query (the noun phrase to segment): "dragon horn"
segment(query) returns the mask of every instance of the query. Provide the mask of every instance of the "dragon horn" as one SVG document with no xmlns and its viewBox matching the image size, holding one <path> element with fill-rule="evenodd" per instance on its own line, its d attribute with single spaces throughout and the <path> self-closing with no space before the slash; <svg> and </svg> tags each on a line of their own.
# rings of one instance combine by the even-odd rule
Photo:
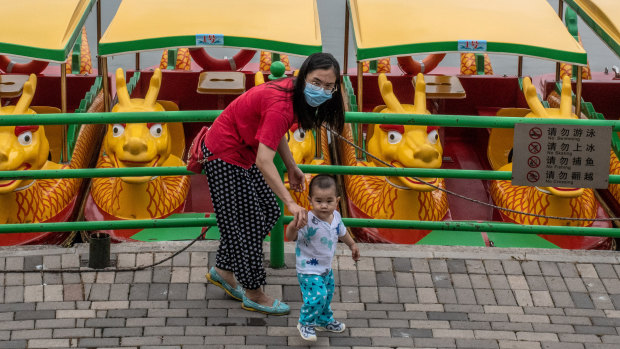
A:
<svg viewBox="0 0 620 349">
<path fill-rule="evenodd" d="M 122 68 L 118 68 L 116 71 L 116 87 L 118 99 L 118 103 L 120 106 L 127 107 L 131 104 L 130 98 L 126 84 L 125 77 L 124 73 Z"/>
<path fill-rule="evenodd" d="M 264 77 L 263 73 L 259 71 L 255 75 L 255 86 L 261 85 L 261 84 L 265 83 L 264 78 Z"/>
<path fill-rule="evenodd" d="M 534 114 L 538 117 L 548 117 L 547 112 L 540 101 L 535 87 L 533 86 L 529 77 L 525 77 L 523 80 L 523 85 L 524 95 L 528 105 Z"/>
<path fill-rule="evenodd" d="M 25 114 L 27 111 L 33 98 L 36 88 L 37 80 L 35 74 L 30 74 L 29 79 L 24 83 L 22 95 L 16 105 L 14 110 L 14 114 Z"/>
<path fill-rule="evenodd" d="M 570 79 L 566 74 L 562 81 L 562 86 L 560 104 L 560 116 L 571 117 L 572 115 L 572 92 Z"/>
<path fill-rule="evenodd" d="M 422 73 L 418 73 L 417 76 L 415 89 L 414 100 L 414 110 L 416 114 L 426 114 L 426 94 L 425 89 L 426 83 L 425 85 L 424 77 Z"/>
<path fill-rule="evenodd" d="M 162 75 L 161 71 L 158 67 L 154 72 L 154 73 L 150 81 L 150 85 L 144 100 L 144 106 L 155 106 L 160 88 L 161 85 Z"/>
<path fill-rule="evenodd" d="M 392 85 L 390 81 L 389 82 L 383 73 L 379 75 L 379 85 L 382 97 L 384 101 L 388 108 L 397 113 L 406 113 L 406 112 L 397 98 L 394 94 Z"/>
</svg>

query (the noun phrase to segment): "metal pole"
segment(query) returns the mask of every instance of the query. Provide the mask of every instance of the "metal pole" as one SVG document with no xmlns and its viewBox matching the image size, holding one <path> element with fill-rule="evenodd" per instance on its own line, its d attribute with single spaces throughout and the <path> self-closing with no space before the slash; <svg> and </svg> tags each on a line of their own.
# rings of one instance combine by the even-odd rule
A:
<svg viewBox="0 0 620 349">
<path fill-rule="evenodd" d="M 561 22 L 563 18 L 562 14 L 563 10 L 563 0 L 559 0 L 558 3 L 558 17 L 559 15 Z M 558 62 L 556 64 L 556 74 L 555 81 L 560 81 L 561 64 L 562 63 Z"/>
<path fill-rule="evenodd" d="M 305 173 L 318 174 L 380 176 L 405 177 L 429 177 L 463 179 L 498 180 L 510 180 L 512 176 L 512 171 L 474 170 L 451 169 L 405 168 L 326 165 L 305 165 L 299 164 L 299 168 Z M 62 178 L 94 178 L 160 176 L 173 176 L 198 175 L 181 166 L 175 167 L 142 167 L 120 168 L 93 168 L 21 171 L 20 170 L 0 171 L 0 179 L 20 179 L 24 180 Z M 620 175 L 614 175 L 610 174 L 608 178 L 610 184 L 620 184 Z"/>
<path fill-rule="evenodd" d="M 67 110 L 67 100 L 66 69 L 66 63 L 62 63 L 60 68 L 61 70 L 61 112 L 66 114 Z M 61 130 L 61 140 L 62 138 L 61 146 L 61 162 L 69 162 L 68 151 L 68 143 L 67 139 L 68 135 L 68 124 L 63 124 Z"/>
<path fill-rule="evenodd" d="M 140 70 L 140 52 L 136 52 L 135 57 L 135 70 L 138 71 Z"/>
<path fill-rule="evenodd" d="M 278 199 L 278 204 L 280 208 L 280 217 L 271 231 L 270 248 L 270 264 L 272 268 L 281 268 L 285 266 L 284 261 L 284 206 L 282 201 Z M 282 180 L 284 179 L 284 175 L 286 168 L 282 159 L 278 154 L 274 158 L 274 163 Z"/>
<path fill-rule="evenodd" d="M 347 75 L 348 65 L 348 59 L 349 37 L 349 12 L 348 1 L 345 1 L 345 14 L 344 45 L 344 60 L 343 75 Z"/>
<path fill-rule="evenodd" d="M 97 50 L 97 64 L 98 74 L 101 75 L 101 59 L 99 55 L 99 48 L 98 43 L 100 42 L 101 38 L 101 0 L 97 0 L 97 46 L 96 44 Z"/>
<path fill-rule="evenodd" d="M 358 111 L 363 112 L 363 62 L 359 61 L 357 63 L 357 81 L 358 95 L 357 97 Z M 357 124 L 357 144 L 361 149 L 363 146 L 363 129 L 362 124 Z M 363 154 L 360 150 L 357 150 L 356 158 L 362 158 Z"/>
<path fill-rule="evenodd" d="M 518 56 L 518 77 L 522 77 L 523 75 L 523 56 Z"/>
<path fill-rule="evenodd" d="M 103 87 L 104 97 L 103 95 L 104 101 L 104 112 L 109 112 L 110 110 L 109 93 L 110 87 L 109 89 L 108 76 L 107 57 L 102 57 L 101 60 L 102 65 Z"/>
<path fill-rule="evenodd" d="M 576 95 L 576 108 L 575 112 L 578 118 L 581 118 L 581 106 L 582 84 L 582 74 L 583 66 L 579 65 L 577 68 Z"/>
<path fill-rule="evenodd" d="M 620 237 L 620 231 L 616 228 L 565 226 L 522 225 L 518 224 L 499 222 L 447 221 L 428 221 L 350 218 L 343 218 L 344 224 L 349 227 L 368 227 L 406 229 L 465 231 L 489 231 L 501 233 L 540 234 L 586 236 Z M 179 218 L 175 219 L 153 219 L 106 221 L 64 222 L 50 223 L 22 223 L 0 224 L 0 234 L 8 234 L 28 232 L 46 232 L 84 230 L 90 231 L 95 230 L 105 230 L 151 228 L 171 228 L 211 226 L 216 226 L 216 218 Z M 291 222 L 293 217 L 287 216 L 280 219 L 286 223 Z"/>
<path fill-rule="evenodd" d="M 418 125 L 452 127 L 493 128 L 513 128 L 517 123 L 534 124 L 539 123 L 553 125 L 582 125 L 612 127 L 613 132 L 620 132 L 620 120 L 606 120 L 588 119 L 584 120 L 568 119 L 521 117 L 495 117 L 454 114 L 450 115 L 438 114 L 412 114 L 345 112 L 345 122 L 354 123 L 403 125 Z M 104 113 L 106 112 L 88 113 L 20 115 L 0 115 L 0 126 L 33 125 L 56 125 L 65 123 L 96 124 L 127 123 L 170 122 L 213 122 L 222 111 L 218 110 L 187 110 L 180 111 L 142 112 L 138 113 L 132 112 Z M 0 171 L 1 175 L 9 171 Z"/>
<path fill-rule="evenodd" d="M 316 130 L 315 149 L 315 158 L 317 158 L 321 159 L 322 157 L 322 130 L 323 129 L 319 128 Z"/>
</svg>

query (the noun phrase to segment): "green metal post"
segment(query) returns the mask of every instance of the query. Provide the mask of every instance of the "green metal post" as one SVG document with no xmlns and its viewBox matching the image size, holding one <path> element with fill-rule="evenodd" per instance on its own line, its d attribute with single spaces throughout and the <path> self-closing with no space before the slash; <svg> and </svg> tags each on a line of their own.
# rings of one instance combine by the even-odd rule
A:
<svg viewBox="0 0 620 349">
<path fill-rule="evenodd" d="M 174 70 L 176 67 L 177 56 L 178 52 L 177 49 L 169 49 L 168 52 L 168 64 L 166 68 L 168 70 Z"/>
<path fill-rule="evenodd" d="M 377 73 L 378 60 L 371 60 L 369 63 L 369 73 Z"/>
<path fill-rule="evenodd" d="M 477 53 L 475 54 L 476 66 L 476 71 L 477 75 L 484 75 L 485 73 L 485 68 L 484 55 L 479 53 Z"/>
<path fill-rule="evenodd" d="M 72 66 L 71 68 L 72 72 L 70 73 L 75 74 L 79 74 L 80 72 L 81 58 L 81 37 L 76 40 L 71 57 L 71 62 Z"/>
<path fill-rule="evenodd" d="M 280 217 L 271 231 L 270 252 L 270 264 L 272 268 L 281 268 L 285 267 L 284 260 L 284 209 L 283 202 L 279 199 L 277 199 L 281 214 Z M 274 161 L 279 174 L 282 180 L 284 179 L 284 174 L 286 170 L 284 163 L 279 154 L 276 154 Z"/>
</svg>

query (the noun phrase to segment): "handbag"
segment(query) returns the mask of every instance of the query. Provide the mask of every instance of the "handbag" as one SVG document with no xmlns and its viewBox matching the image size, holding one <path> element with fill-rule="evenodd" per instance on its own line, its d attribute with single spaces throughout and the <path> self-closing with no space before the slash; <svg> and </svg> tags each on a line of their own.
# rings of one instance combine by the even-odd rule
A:
<svg viewBox="0 0 620 349">
<path fill-rule="evenodd" d="M 203 126 L 199 132 L 193 140 L 189 150 L 187 164 L 187 170 L 191 171 L 198 174 L 202 173 L 202 166 L 205 161 L 207 161 L 202 151 L 202 145 L 203 145 L 210 127 Z"/>
</svg>

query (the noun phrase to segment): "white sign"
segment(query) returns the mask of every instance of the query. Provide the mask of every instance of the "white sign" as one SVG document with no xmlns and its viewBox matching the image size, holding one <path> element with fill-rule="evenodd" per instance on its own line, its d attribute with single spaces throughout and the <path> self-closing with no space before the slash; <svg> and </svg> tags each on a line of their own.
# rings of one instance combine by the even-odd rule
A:
<svg viewBox="0 0 620 349">
<path fill-rule="evenodd" d="M 224 38 L 223 34 L 197 34 L 196 37 L 196 46 L 219 46 L 224 45 Z"/>
<path fill-rule="evenodd" d="M 457 46 L 458 50 L 458 51 L 465 52 L 486 52 L 487 48 L 487 41 L 485 40 L 458 40 Z"/>
<path fill-rule="evenodd" d="M 515 124 L 512 178 L 512 185 L 551 187 L 591 188 L 608 188 L 608 182 L 611 145 L 611 127 L 571 125 Z"/>
</svg>

